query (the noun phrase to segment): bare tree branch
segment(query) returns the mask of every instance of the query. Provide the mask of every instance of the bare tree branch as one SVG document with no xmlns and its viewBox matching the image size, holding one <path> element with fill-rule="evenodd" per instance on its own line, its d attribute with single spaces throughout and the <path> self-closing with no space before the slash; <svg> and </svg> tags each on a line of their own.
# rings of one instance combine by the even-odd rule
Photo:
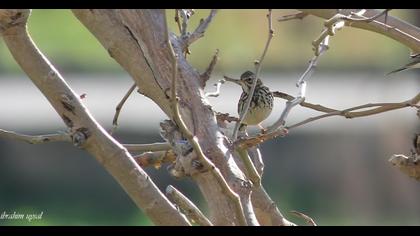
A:
<svg viewBox="0 0 420 236">
<path fill-rule="evenodd" d="M 259 187 L 261 184 L 261 177 L 258 172 L 254 165 L 254 163 L 252 162 L 247 150 L 246 149 L 238 148 L 237 147 L 237 151 L 242 160 L 246 170 L 248 178 L 251 180 L 255 187 Z"/>
<path fill-rule="evenodd" d="M 289 129 L 289 130 L 308 123 L 313 121 L 332 116 L 342 116 L 346 118 L 354 118 L 367 116 L 398 109 L 415 106 L 420 100 L 420 93 L 413 98 L 409 100 L 397 103 L 371 103 L 350 108 L 339 111 L 336 111 L 314 117 L 311 117 L 305 120 L 285 128 Z M 371 107 L 379 107 L 377 108 L 371 109 L 363 111 L 356 112 L 352 112 L 352 111 L 366 108 Z"/>
<path fill-rule="evenodd" d="M 0 138 L 10 139 L 14 140 L 23 141 L 32 144 L 42 144 L 52 142 L 72 142 L 72 140 L 71 136 L 67 133 L 50 134 L 42 135 L 30 135 L 20 134 L 12 131 L 8 131 L 1 129 L 0 130 Z"/>
<path fill-rule="evenodd" d="M 413 98 L 403 102 L 395 103 L 371 103 L 342 110 L 336 110 L 322 106 L 323 105 L 316 105 L 308 103 L 305 104 L 306 107 L 310 107 L 317 111 L 326 112 L 326 114 L 320 115 L 315 117 L 311 117 L 303 121 L 290 126 L 285 127 L 285 129 L 278 129 L 273 132 L 264 133 L 251 137 L 242 138 L 237 140 L 233 145 L 240 148 L 248 148 L 253 147 L 266 141 L 275 138 L 279 136 L 286 136 L 289 130 L 308 123 L 313 121 L 332 116 L 342 116 L 346 118 L 354 118 L 372 115 L 380 113 L 403 108 L 408 107 L 414 107 L 418 109 L 418 105 L 416 105 L 420 100 L 420 94 L 418 94 Z M 356 112 L 352 112 L 352 111 L 366 108 L 371 107 L 378 107 L 372 109 Z M 284 99 L 288 100 L 292 97 L 287 94 L 280 94 Z"/>
<path fill-rule="evenodd" d="M 175 9 L 175 15 L 174 19 L 178 26 L 179 32 L 182 33 L 182 29 L 181 24 L 179 18 L 179 9 Z"/>
<path fill-rule="evenodd" d="M 352 16 L 355 15 L 359 17 L 363 17 L 360 19 L 356 19 L 352 17 L 344 16 L 344 18 L 343 19 L 347 20 L 345 21 L 356 22 L 364 22 L 368 23 L 371 22 L 376 19 L 383 15 L 388 14 L 389 11 L 393 9 L 385 9 L 385 10 L 381 12 L 376 14 L 376 15 L 369 17 L 364 17 L 358 14 L 352 12 L 351 14 Z M 386 19 L 385 22 L 383 23 L 386 23 Z"/>
<path fill-rule="evenodd" d="M 309 224 L 312 226 L 317 226 L 317 225 L 314 220 L 310 217 L 300 212 L 296 211 L 290 211 L 290 213 L 291 213 L 302 218 Z"/>
<path fill-rule="evenodd" d="M 282 21 L 287 21 L 295 19 L 300 19 L 300 20 L 306 17 L 309 14 L 299 11 L 296 13 L 290 14 L 282 16 L 277 19 L 277 21 L 281 22 Z"/>
<path fill-rule="evenodd" d="M 240 120 L 236 117 L 231 116 L 227 113 L 223 113 L 217 112 L 216 116 L 218 120 L 232 122 L 237 122 Z"/>
<path fill-rule="evenodd" d="M 187 31 L 189 18 L 194 14 L 194 10 L 192 9 L 179 9 L 179 11 L 181 14 L 182 19 L 183 21 L 181 27 L 181 37 L 183 38 L 187 37 Z"/>
<path fill-rule="evenodd" d="M 174 119 L 170 99 L 171 84 L 173 69 L 171 51 L 168 44 L 168 37 L 177 54 L 182 55 L 182 45 L 179 38 L 167 30 L 165 14 L 165 10 L 140 10 L 116 9 L 110 10 L 92 9 L 90 10 L 73 10 L 74 15 L 81 21 L 98 40 L 115 60 L 127 71 L 136 83 L 140 93 L 149 98 L 158 105 L 169 118 Z M 200 75 L 183 57 L 179 57 L 178 62 L 179 76 L 177 80 L 180 85 L 188 85 L 188 89 L 178 89 L 178 94 L 181 114 L 187 126 L 197 137 L 203 151 L 220 171 L 228 182 L 230 187 L 236 192 L 243 186 L 243 182 L 247 182 L 244 175 L 237 166 L 230 152 L 225 152 L 228 148 L 228 140 L 220 131 L 215 117 L 215 113 L 208 105 L 200 84 Z M 194 174 L 190 173 L 191 178 L 196 182 L 208 205 L 210 219 L 214 225 L 238 225 L 235 205 L 219 186 L 218 181 L 210 171 L 202 172 L 194 170 Z M 174 150 L 178 158 L 185 161 L 185 165 L 191 165 L 187 158 L 196 158 L 197 153 L 193 152 L 186 158 L 181 158 L 182 154 Z M 175 139 L 176 142 L 185 140 Z"/>
<path fill-rule="evenodd" d="M 218 81 L 219 82 L 213 85 L 216 87 L 216 91 L 214 92 L 209 92 L 205 94 L 205 97 L 218 97 L 220 95 L 220 91 L 221 85 L 225 83 L 225 81 L 226 80 L 222 79 Z"/>
<path fill-rule="evenodd" d="M 209 16 L 205 19 L 201 19 L 199 24 L 197 28 L 194 31 L 187 39 L 186 44 L 189 45 L 190 45 L 200 38 L 204 36 L 204 34 L 210 23 L 216 14 L 218 10 L 214 9 L 213 8 L 210 12 Z"/>
<path fill-rule="evenodd" d="M 420 29 L 417 27 L 399 19 L 391 16 L 387 16 L 386 24 L 379 21 L 379 18 L 370 22 L 361 21 L 361 22 L 354 21 L 350 22 L 346 21 L 346 25 L 371 31 L 384 35 L 393 39 L 403 44 L 411 49 L 413 53 L 420 53 Z M 336 9 L 298 9 L 301 11 L 309 14 L 326 19 L 330 19 L 332 17 L 337 14 Z M 372 9 L 367 9 L 363 16 L 369 18 L 377 15 L 380 11 Z M 342 9 L 339 14 L 346 15 L 350 15 L 351 13 L 356 11 L 356 9 Z"/>
<path fill-rule="evenodd" d="M 204 226 L 211 226 L 213 225 L 207 218 L 200 210 L 199 208 L 194 205 L 191 201 L 178 190 L 170 184 L 166 189 L 166 194 L 169 199 L 180 208 L 183 213 L 191 220 L 199 225 Z"/>
<path fill-rule="evenodd" d="M 252 186 L 251 199 L 252 204 L 242 204 L 253 208 L 253 212 L 255 215 L 259 224 L 266 226 L 286 226 L 295 225 L 284 218 L 277 207 L 275 203 L 271 200 L 270 196 L 266 193 L 262 185 L 258 186 Z M 258 174 L 261 176 L 263 173 L 263 165 L 262 160 L 258 160 L 261 158 L 261 154 L 258 148 L 254 147 L 247 149 L 249 155 L 254 162 L 257 167 Z M 247 173 L 244 163 L 242 159 L 239 155 L 233 155 L 237 164 L 242 171 Z"/>
<path fill-rule="evenodd" d="M 270 226 L 295 226 L 297 225 L 287 220 L 281 213 L 278 208 L 276 204 L 270 197 L 262 186 L 253 190 L 252 195 L 252 200 L 258 220 L 259 220 L 260 224 Z"/>
<path fill-rule="evenodd" d="M 338 110 L 330 108 L 317 104 L 313 104 L 308 102 L 302 101 L 299 105 L 303 107 L 309 108 L 317 111 L 329 113 L 327 112 L 334 112 Z M 288 101 L 291 101 L 295 99 L 296 98 L 286 93 L 275 91 L 276 92 L 272 92 L 274 97 L 276 97 L 284 99 Z"/>
<path fill-rule="evenodd" d="M 234 202 L 237 216 L 239 220 L 240 225 L 247 225 L 247 222 L 245 218 L 240 199 L 238 195 L 231 189 L 218 169 L 205 155 L 202 150 L 198 142 L 197 137 L 192 134 L 185 124 L 182 118 L 179 110 L 179 106 L 177 94 L 177 85 L 176 81 L 178 68 L 177 67 L 177 56 L 174 51 L 170 42 L 169 43 L 173 58 L 173 72 L 172 79 L 171 96 L 171 100 L 173 112 L 173 116 L 177 124 L 181 130 L 193 147 L 204 167 L 212 172 L 215 177 L 227 196 Z"/>
<path fill-rule="evenodd" d="M 145 152 L 150 151 L 148 152 L 159 151 L 166 151 L 171 149 L 173 147 L 168 143 L 152 143 L 148 144 L 123 144 L 124 147 L 130 152 Z"/>
<path fill-rule="evenodd" d="M 219 50 L 217 48 L 216 51 L 208 67 L 204 73 L 200 75 L 201 78 L 203 83 L 203 87 L 204 87 L 206 82 L 210 79 L 212 73 L 219 58 L 218 57 Z"/>
<path fill-rule="evenodd" d="M 414 178 L 418 181 L 420 181 L 420 160 L 413 155 L 408 157 L 404 155 L 400 154 L 394 154 L 389 160 L 390 163 L 398 168 L 402 172 L 410 177 Z"/>
<path fill-rule="evenodd" d="M 284 129 L 276 129 L 275 131 L 267 133 L 258 134 L 255 136 L 249 137 L 245 137 L 241 138 L 236 141 L 232 144 L 238 148 L 250 148 L 260 144 L 268 140 L 273 139 L 280 136 L 283 137 L 288 134 L 288 130 L 283 128 Z"/>
<path fill-rule="evenodd" d="M 268 20 L 268 38 L 263 52 L 259 60 L 255 61 L 256 71 L 255 76 L 256 74 L 256 78 L 259 78 L 260 71 L 261 69 L 262 63 L 268 50 L 271 40 L 274 36 L 274 32 L 272 26 L 272 9 L 269 9 L 268 12 L 267 16 Z M 248 112 L 255 89 L 257 83 L 257 79 L 255 79 L 250 90 L 248 98 L 245 103 L 244 108 L 241 114 L 239 119 L 240 121 L 236 123 L 233 133 L 232 140 L 235 141 L 237 137 L 239 129 L 239 128 L 245 117 Z"/>
<path fill-rule="evenodd" d="M 79 97 L 68 85 L 59 73 L 35 45 L 27 32 L 26 23 L 30 13 L 30 10 L 0 10 L 0 23 L 1 35 L 14 58 L 20 66 L 48 100 L 69 128 L 74 145 L 84 149 L 94 156 L 118 182 L 129 195 L 136 204 L 151 220 L 155 225 L 189 225 L 188 220 L 180 214 L 156 186 L 146 173 L 138 166 L 130 154 L 99 125 L 81 101 Z M 9 14 L 8 18 L 2 17 Z"/>
<path fill-rule="evenodd" d="M 286 105 L 281 114 L 278 120 L 272 125 L 267 128 L 267 133 L 273 133 L 285 124 L 286 119 L 293 107 L 303 102 L 305 98 L 306 94 L 306 79 L 311 76 L 316 66 L 318 60 L 323 53 L 328 49 L 329 37 L 330 36 L 326 35 L 325 36 L 320 44 L 316 46 L 315 52 L 315 56 L 311 60 L 307 69 L 298 80 L 296 85 L 299 90 L 298 96 L 292 100 L 286 102 Z M 282 131 L 279 131 L 281 135 Z"/>
<path fill-rule="evenodd" d="M 129 97 L 135 89 L 137 87 L 136 84 L 137 83 L 134 83 L 127 92 L 123 98 L 118 105 L 117 105 L 115 114 L 113 120 L 113 127 L 110 133 L 111 135 L 114 133 L 118 126 L 118 120 L 120 112 L 123 106 Z"/>
<path fill-rule="evenodd" d="M 138 164 L 142 167 L 146 167 L 151 166 L 155 167 L 156 169 L 160 168 L 161 165 L 165 163 L 171 163 L 175 161 L 176 160 L 176 156 L 174 152 L 171 150 L 167 150 L 169 151 L 164 151 L 146 152 L 139 155 L 133 156 L 133 157 Z"/>
</svg>

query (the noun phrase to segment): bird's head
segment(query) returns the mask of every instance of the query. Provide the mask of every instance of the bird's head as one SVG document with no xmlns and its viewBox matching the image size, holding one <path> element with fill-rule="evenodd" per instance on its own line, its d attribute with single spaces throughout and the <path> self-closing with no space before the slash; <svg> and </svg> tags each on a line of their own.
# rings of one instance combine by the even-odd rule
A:
<svg viewBox="0 0 420 236">
<path fill-rule="evenodd" d="M 241 86 L 243 90 L 243 91 L 248 92 L 250 91 L 253 83 L 256 78 L 256 76 L 254 73 L 250 71 L 246 71 L 241 75 L 239 80 L 237 79 L 227 79 L 227 80 L 235 83 Z M 257 81 L 256 87 L 261 86 L 262 84 L 262 82 L 259 78 Z"/>
</svg>

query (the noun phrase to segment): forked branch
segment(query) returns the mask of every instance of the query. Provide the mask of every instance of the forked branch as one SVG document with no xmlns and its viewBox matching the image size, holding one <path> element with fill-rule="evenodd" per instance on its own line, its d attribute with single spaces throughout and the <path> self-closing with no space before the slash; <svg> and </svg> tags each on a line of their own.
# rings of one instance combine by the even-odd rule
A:
<svg viewBox="0 0 420 236">
<path fill-rule="evenodd" d="M 166 194 L 171 201 L 180 208 L 181 211 L 190 219 L 191 219 L 192 223 L 196 223 L 201 226 L 211 226 L 213 225 L 207 218 L 200 210 L 200 209 L 178 190 L 170 184 L 166 189 Z"/>
<path fill-rule="evenodd" d="M 177 125 L 193 147 L 199 159 L 205 168 L 211 171 L 216 178 L 219 184 L 223 190 L 226 195 L 232 200 L 235 206 L 236 211 L 236 215 L 238 219 L 240 225 L 247 225 L 239 196 L 231 189 L 225 180 L 218 168 L 206 157 L 201 148 L 198 141 L 197 137 L 193 135 L 184 122 L 182 118 L 179 110 L 179 106 L 177 94 L 177 85 L 176 81 L 177 75 L 177 56 L 174 51 L 171 43 L 169 40 L 169 44 L 171 51 L 173 59 L 172 69 L 173 69 L 172 79 L 171 94 L 171 104 L 173 112 L 173 116 Z"/>
</svg>

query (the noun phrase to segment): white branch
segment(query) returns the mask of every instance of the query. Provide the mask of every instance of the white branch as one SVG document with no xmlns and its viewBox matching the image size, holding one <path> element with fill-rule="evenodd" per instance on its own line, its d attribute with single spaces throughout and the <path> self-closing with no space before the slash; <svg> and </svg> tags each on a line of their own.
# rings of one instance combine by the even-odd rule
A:
<svg viewBox="0 0 420 236">
<path fill-rule="evenodd" d="M 23 141 L 32 144 L 40 144 L 52 142 L 72 142 L 72 140 L 71 136 L 67 133 L 52 134 L 40 135 L 30 135 L 20 134 L 12 131 L 8 131 L 1 129 L 0 130 L 0 138 L 12 139 L 14 140 Z"/>
</svg>

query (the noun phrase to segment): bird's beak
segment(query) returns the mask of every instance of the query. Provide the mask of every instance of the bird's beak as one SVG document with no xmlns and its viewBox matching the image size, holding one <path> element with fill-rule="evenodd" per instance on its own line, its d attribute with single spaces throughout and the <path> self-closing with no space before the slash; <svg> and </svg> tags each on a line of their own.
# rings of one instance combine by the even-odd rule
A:
<svg viewBox="0 0 420 236">
<path fill-rule="evenodd" d="M 235 83 L 241 86 L 242 85 L 242 81 L 238 79 L 234 79 L 226 76 L 224 76 L 225 80 L 231 82 Z"/>
</svg>

